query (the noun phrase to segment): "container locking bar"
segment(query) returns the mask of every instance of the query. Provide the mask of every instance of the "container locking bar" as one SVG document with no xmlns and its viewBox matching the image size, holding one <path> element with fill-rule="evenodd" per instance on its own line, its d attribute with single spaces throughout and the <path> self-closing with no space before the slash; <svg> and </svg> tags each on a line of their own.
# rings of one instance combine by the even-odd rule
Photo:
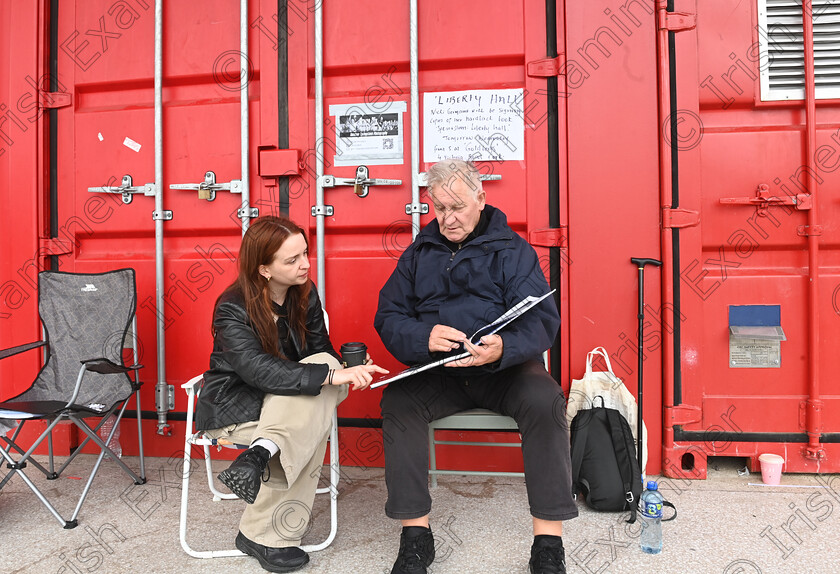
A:
<svg viewBox="0 0 840 574">
<path fill-rule="evenodd" d="M 401 185 L 403 180 L 391 179 L 373 179 L 369 178 L 369 171 L 367 166 L 362 165 L 357 167 L 355 179 L 344 178 L 340 178 L 330 175 L 325 175 L 321 177 L 321 183 L 324 188 L 339 186 L 354 186 L 354 192 L 358 197 L 363 198 L 369 194 L 369 186 L 376 185 Z"/>
<path fill-rule="evenodd" d="M 766 216 L 769 207 L 786 205 L 793 206 L 797 210 L 803 211 L 810 210 L 812 206 L 812 199 L 810 194 L 801 193 L 794 196 L 788 195 L 777 196 L 771 195 L 768 184 L 758 184 L 755 197 L 725 198 L 720 198 L 720 203 L 726 205 L 755 205 L 758 216 Z"/>
<path fill-rule="evenodd" d="M 242 184 L 241 180 L 233 180 L 227 183 L 217 183 L 215 171 L 207 171 L 204 177 L 204 181 L 197 184 L 170 184 L 169 189 L 198 191 L 198 199 L 210 201 L 214 201 L 217 191 L 227 190 L 233 193 L 242 193 Z"/>
<path fill-rule="evenodd" d="M 134 194 L 142 193 L 146 196 L 155 196 L 155 183 L 150 183 L 140 186 L 133 186 L 133 181 L 131 176 L 127 174 L 123 176 L 120 186 L 111 186 L 91 187 L 87 188 L 89 192 L 98 193 L 104 193 L 121 194 L 123 203 L 130 204 Z"/>
<path fill-rule="evenodd" d="M 340 186 L 352 186 L 356 195 L 361 198 L 367 197 L 369 193 L 369 187 L 375 185 L 401 185 L 403 180 L 393 179 L 369 178 L 369 170 L 367 166 L 362 165 L 357 167 L 356 171 L 356 175 L 354 179 L 336 177 L 332 175 L 325 175 L 321 176 L 319 182 L 322 188 L 330 188 Z M 312 216 L 319 216 L 323 215 L 330 216 L 334 214 L 334 208 L 330 205 L 325 205 L 321 206 L 313 206 L 311 212 Z"/>
</svg>

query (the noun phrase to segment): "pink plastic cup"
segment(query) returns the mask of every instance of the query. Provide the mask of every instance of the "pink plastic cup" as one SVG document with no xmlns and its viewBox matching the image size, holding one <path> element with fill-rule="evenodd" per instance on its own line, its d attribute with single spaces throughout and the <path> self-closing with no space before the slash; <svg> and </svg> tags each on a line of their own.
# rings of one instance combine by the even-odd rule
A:
<svg viewBox="0 0 840 574">
<path fill-rule="evenodd" d="M 775 454 L 766 453 L 760 455 L 759 459 L 762 476 L 762 480 L 765 484 L 772 485 L 779 485 L 781 479 L 782 469 L 784 462 L 784 458 Z"/>
</svg>

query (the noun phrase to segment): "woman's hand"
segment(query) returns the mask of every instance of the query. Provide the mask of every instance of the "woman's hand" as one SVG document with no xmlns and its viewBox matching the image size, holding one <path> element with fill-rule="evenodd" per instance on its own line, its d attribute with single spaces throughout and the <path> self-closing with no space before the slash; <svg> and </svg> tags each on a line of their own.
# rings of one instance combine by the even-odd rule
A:
<svg viewBox="0 0 840 574">
<path fill-rule="evenodd" d="M 373 381 L 372 375 L 375 373 L 389 374 L 388 370 L 371 363 L 337 370 L 334 371 L 331 381 L 333 385 L 348 384 L 352 384 L 352 390 L 359 390 L 367 388 Z M 329 376 L 327 383 L 329 383 Z"/>
</svg>

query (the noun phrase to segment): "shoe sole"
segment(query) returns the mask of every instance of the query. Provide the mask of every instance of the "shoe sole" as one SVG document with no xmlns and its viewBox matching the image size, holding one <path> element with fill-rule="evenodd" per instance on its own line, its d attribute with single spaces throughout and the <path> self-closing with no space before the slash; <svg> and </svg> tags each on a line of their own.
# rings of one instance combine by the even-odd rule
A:
<svg viewBox="0 0 840 574">
<path fill-rule="evenodd" d="M 271 572 L 280 573 L 290 572 L 298 570 L 304 566 L 309 562 L 309 556 L 305 554 L 303 561 L 298 565 L 284 567 L 269 563 L 259 553 L 254 553 L 250 547 L 243 543 L 237 538 L 234 543 L 238 549 L 245 554 L 257 559 L 263 569 Z"/>
<path fill-rule="evenodd" d="M 235 475 L 227 469 L 218 474 L 218 479 L 234 494 L 239 498 L 250 504 L 254 503 L 259 490 L 259 483 L 256 489 L 251 487 L 251 481 L 246 480 L 241 476 Z"/>
</svg>

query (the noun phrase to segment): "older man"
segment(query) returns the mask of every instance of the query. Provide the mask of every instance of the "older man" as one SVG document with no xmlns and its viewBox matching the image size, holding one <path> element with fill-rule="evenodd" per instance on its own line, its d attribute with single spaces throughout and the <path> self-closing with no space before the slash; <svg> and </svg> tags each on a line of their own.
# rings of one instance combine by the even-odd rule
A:
<svg viewBox="0 0 840 574">
<path fill-rule="evenodd" d="M 419 364 L 466 347 L 472 356 L 438 369 L 395 382 L 385 389 L 381 402 L 385 443 L 387 497 L 386 515 L 402 522 L 400 549 L 391 574 L 424 574 L 434 558 L 434 542 L 429 523 L 431 500 L 428 485 L 428 422 L 471 408 L 485 408 L 515 418 L 521 433 L 527 489 L 534 534 L 530 563 L 531 574 L 565 573 L 562 522 L 579 514 L 572 496 L 568 430 L 565 424 L 565 402 L 562 391 L 543 366 L 540 354 L 551 345 L 559 326 L 559 316 L 552 300 L 546 300 L 496 334 L 482 337 L 480 345 L 471 345 L 467 337 L 527 296 L 547 294 L 548 287 L 534 249 L 508 226 L 505 214 L 488 204 L 476 167 L 462 160 L 443 160 L 427 171 L 427 187 L 437 218 L 426 226 L 403 254 L 391 276 L 381 291 L 374 325 L 387 349 L 404 364 Z"/>
</svg>

